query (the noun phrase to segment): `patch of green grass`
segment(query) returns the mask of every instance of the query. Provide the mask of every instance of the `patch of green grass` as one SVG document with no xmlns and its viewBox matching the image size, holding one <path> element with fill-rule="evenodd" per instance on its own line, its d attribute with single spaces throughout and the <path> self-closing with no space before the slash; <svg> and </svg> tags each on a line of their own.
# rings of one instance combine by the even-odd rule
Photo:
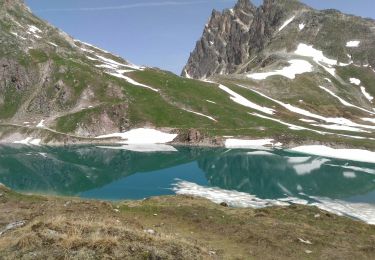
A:
<svg viewBox="0 0 375 260">
<path fill-rule="evenodd" d="M 0 107 L 0 119 L 7 119 L 12 117 L 17 111 L 20 105 L 22 98 L 22 96 L 20 92 L 16 90 L 16 88 L 14 84 L 10 84 L 5 90 L 5 92 L 3 98 L 3 103 Z"/>
<path fill-rule="evenodd" d="M 79 124 L 85 125 L 83 124 L 93 123 L 92 121 L 96 119 L 97 119 L 98 114 L 99 116 L 102 111 L 102 107 L 95 107 L 97 108 L 93 108 L 84 110 L 61 117 L 59 117 L 56 121 L 56 126 L 55 126 L 57 131 L 65 133 L 72 133 L 78 128 Z"/>
<path fill-rule="evenodd" d="M 34 61 L 37 63 L 42 63 L 47 62 L 49 58 L 47 54 L 43 51 L 39 49 L 31 49 L 30 48 L 29 53 Z"/>
<path fill-rule="evenodd" d="M 369 68 L 363 68 L 350 65 L 351 66 L 341 67 L 337 68 L 337 74 L 342 78 L 348 83 L 350 82 L 350 78 L 356 78 L 361 80 L 361 85 L 366 87 L 366 90 L 373 96 L 375 96 L 375 73 Z M 352 85 L 351 87 L 355 88 L 359 88 L 359 87 Z"/>
</svg>

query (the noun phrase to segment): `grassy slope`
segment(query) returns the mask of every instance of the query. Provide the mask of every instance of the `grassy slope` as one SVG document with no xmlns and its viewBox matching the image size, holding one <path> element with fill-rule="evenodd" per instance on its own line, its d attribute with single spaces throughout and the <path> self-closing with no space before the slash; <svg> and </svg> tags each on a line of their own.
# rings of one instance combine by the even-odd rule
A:
<svg viewBox="0 0 375 260">
<path fill-rule="evenodd" d="M 95 129 L 102 132 L 117 131 L 137 127 L 152 126 L 160 128 L 175 128 L 182 132 L 194 127 L 210 137 L 229 135 L 240 137 L 273 137 L 277 139 L 309 142 L 313 140 L 326 142 L 343 143 L 373 148 L 367 141 L 347 139 L 328 135 L 324 136 L 307 131 L 291 131 L 288 127 L 272 121 L 249 115 L 249 112 L 258 112 L 240 105 L 232 101 L 227 93 L 223 92 L 214 84 L 178 77 L 170 73 L 153 69 L 149 69 L 126 74 L 137 81 L 160 89 L 159 93 L 129 84 L 125 80 L 107 75 L 103 70 L 96 67 L 101 62 L 89 60 L 87 56 L 93 57 L 97 54 L 121 63 L 127 63 L 120 58 L 92 47 L 84 46 L 89 52 L 78 49 L 83 46 L 79 43 L 74 46 L 54 28 L 28 13 L 15 10 L 8 12 L 18 20 L 28 24 L 33 24 L 42 29 L 43 39 L 24 43 L 9 33 L 15 30 L 26 37 L 25 29 L 21 29 L 9 20 L 0 21 L 2 32 L 10 42 L 0 47 L 0 52 L 17 61 L 28 74 L 40 77 L 36 71 L 48 65 L 51 74 L 48 81 L 42 82 L 33 79 L 26 90 L 17 90 L 15 84 L 9 83 L 6 88 L 0 91 L 4 98 L 0 102 L 0 123 L 14 123 L 11 118 L 16 114 L 21 116 L 16 122 L 28 121 L 34 117 L 38 120 L 42 117 L 57 116 L 56 120 L 48 123 L 50 127 L 63 134 L 75 135 L 101 124 L 104 117 L 113 123 L 107 129 Z M 271 96 L 325 116 L 347 116 L 355 119 L 359 112 L 344 107 L 335 99 L 329 96 L 317 87 L 325 75 L 320 73 L 299 75 L 294 82 L 281 77 L 272 77 L 261 83 L 250 81 L 237 81 L 230 78 L 219 79 L 233 90 L 257 104 L 274 108 L 277 112 L 275 118 L 298 125 L 314 128 L 298 120 L 301 116 L 293 114 L 267 99 L 234 85 L 239 82 L 270 92 Z M 345 80 L 353 74 L 363 79 L 370 93 L 374 93 L 371 84 L 374 80 L 370 70 L 365 74 L 359 69 L 350 67 L 339 70 Z M 335 82 L 340 94 L 357 104 L 358 99 L 351 100 L 351 88 L 336 81 Z M 218 122 L 183 110 L 190 110 L 214 117 Z M 83 100 L 95 106 L 93 108 L 81 110 L 80 104 Z M 58 44 L 58 48 L 53 47 L 46 41 L 51 41 Z M 354 134 L 346 131 L 331 131 L 337 133 Z M 33 48 L 26 51 L 24 47 L 31 44 Z M 295 33 L 294 38 L 299 41 L 299 34 Z M 96 135 L 90 132 L 84 136 L 92 136 Z M 92 95 L 88 102 L 85 96 Z M 215 105 L 205 100 L 215 101 Z M 298 103 L 301 98 L 305 103 Z M 36 129 L 29 129 L 30 133 Z M 54 140 L 52 135 L 48 139 Z M 361 95 L 357 89 L 356 94 Z M 273 46 L 277 49 L 281 47 Z"/>
<path fill-rule="evenodd" d="M 143 259 L 225 259 L 352 259 L 371 259 L 375 252 L 375 227 L 342 217 L 332 215 L 313 207 L 295 206 L 285 208 L 277 207 L 257 210 L 228 208 L 214 204 L 206 200 L 182 196 L 175 196 L 155 198 L 139 201 L 113 203 L 63 198 L 32 196 L 26 196 L 7 190 L 2 186 L 0 200 L 0 228 L 16 221 L 24 220 L 26 225 L 0 234 L 0 257 L 22 259 L 49 257 L 71 259 L 90 259 L 107 258 L 122 259 L 126 258 Z M 298 239 L 310 240 L 311 245 L 303 243 Z M 150 234 L 143 230 L 153 229 L 156 234 Z"/>
</svg>

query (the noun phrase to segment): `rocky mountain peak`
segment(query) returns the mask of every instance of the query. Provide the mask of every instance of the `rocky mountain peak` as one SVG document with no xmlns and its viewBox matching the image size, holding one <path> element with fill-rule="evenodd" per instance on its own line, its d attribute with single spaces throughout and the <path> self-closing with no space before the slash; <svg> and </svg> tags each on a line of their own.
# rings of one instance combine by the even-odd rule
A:
<svg viewBox="0 0 375 260">
<path fill-rule="evenodd" d="M 238 0 L 238 1 L 234 7 L 234 10 L 241 10 L 248 13 L 253 11 L 256 10 L 256 7 L 252 4 L 250 0 Z"/>
<path fill-rule="evenodd" d="M 275 62 L 274 58 L 282 53 L 293 51 L 301 43 L 317 46 L 319 50 L 326 51 L 327 55 L 346 63 L 355 56 L 359 59 L 356 63 L 373 64 L 373 49 L 369 47 L 373 41 L 373 22 L 359 17 L 355 17 L 338 12 L 314 10 L 297 0 L 264 0 L 262 6 L 256 7 L 248 0 L 238 0 L 233 9 L 227 9 L 222 12 L 214 11 L 209 22 L 206 27 L 201 38 L 197 43 L 182 73 L 183 76 L 200 79 L 218 75 L 243 74 L 251 71 L 255 68 L 262 67 L 271 60 Z M 362 39 L 362 48 L 346 48 L 346 43 L 358 39 Z M 283 53 L 284 62 L 288 60 Z M 353 52 L 358 53 L 353 56 Z"/>
</svg>

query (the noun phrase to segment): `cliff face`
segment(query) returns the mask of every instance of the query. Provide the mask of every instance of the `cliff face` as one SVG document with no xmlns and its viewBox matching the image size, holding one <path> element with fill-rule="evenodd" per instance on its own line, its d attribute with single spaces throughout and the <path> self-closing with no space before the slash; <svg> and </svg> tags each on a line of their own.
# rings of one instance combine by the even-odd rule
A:
<svg viewBox="0 0 375 260">
<path fill-rule="evenodd" d="M 201 79 L 210 77 L 214 75 L 223 75 L 247 72 L 265 62 L 271 54 L 286 50 L 290 51 L 297 46 L 299 42 L 303 42 L 315 45 L 335 58 L 341 58 L 343 62 L 347 62 L 346 57 L 349 53 L 342 50 L 347 40 L 357 36 L 366 37 L 368 42 L 374 42 L 373 32 L 370 40 L 368 37 L 374 22 L 367 19 L 342 14 L 335 10 L 317 11 L 295 0 L 264 0 L 263 4 L 257 8 L 248 0 L 239 0 L 233 9 L 225 10 L 221 13 L 214 10 L 201 38 L 197 43 L 195 48 L 182 72 L 182 76 Z M 368 45 L 366 50 L 362 49 L 363 53 L 361 63 L 375 63 L 373 58 L 374 54 L 373 48 Z M 289 28 L 289 23 L 294 26 Z"/>
<path fill-rule="evenodd" d="M 221 13 L 214 10 L 208 23 L 205 27 L 202 38 L 197 43 L 195 49 L 191 54 L 187 64 L 183 71 L 183 76 L 195 78 L 206 78 L 216 74 L 230 74 L 236 72 L 252 55 L 262 50 L 269 41 L 273 33 L 284 19 L 294 10 L 302 10 L 304 6 L 295 1 L 284 0 L 280 1 L 270 0 L 265 0 L 263 4 L 258 8 L 253 5 L 249 0 L 239 0 L 233 9 L 225 10 Z"/>
</svg>

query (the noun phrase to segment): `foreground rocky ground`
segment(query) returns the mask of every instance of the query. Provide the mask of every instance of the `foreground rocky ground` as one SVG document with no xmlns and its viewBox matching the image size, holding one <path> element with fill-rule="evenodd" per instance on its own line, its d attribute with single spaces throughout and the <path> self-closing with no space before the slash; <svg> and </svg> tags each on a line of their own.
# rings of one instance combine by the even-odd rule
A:
<svg viewBox="0 0 375 260">
<path fill-rule="evenodd" d="M 114 203 L 66 198 L 49 197 L 19 194 L 1 186 L 0 191 L 0 259 L 372 259 L 375 254 L 375 227 L 346 218 L 332 215 L 313 207 L 296 206 L 288 207 L 277 207 L 257 210 L 249 209 L 236 209 L 214 204 L 206 200 L 182 196 L 159 197 L 140 201 L 127 201 Z"/>
</svg>

